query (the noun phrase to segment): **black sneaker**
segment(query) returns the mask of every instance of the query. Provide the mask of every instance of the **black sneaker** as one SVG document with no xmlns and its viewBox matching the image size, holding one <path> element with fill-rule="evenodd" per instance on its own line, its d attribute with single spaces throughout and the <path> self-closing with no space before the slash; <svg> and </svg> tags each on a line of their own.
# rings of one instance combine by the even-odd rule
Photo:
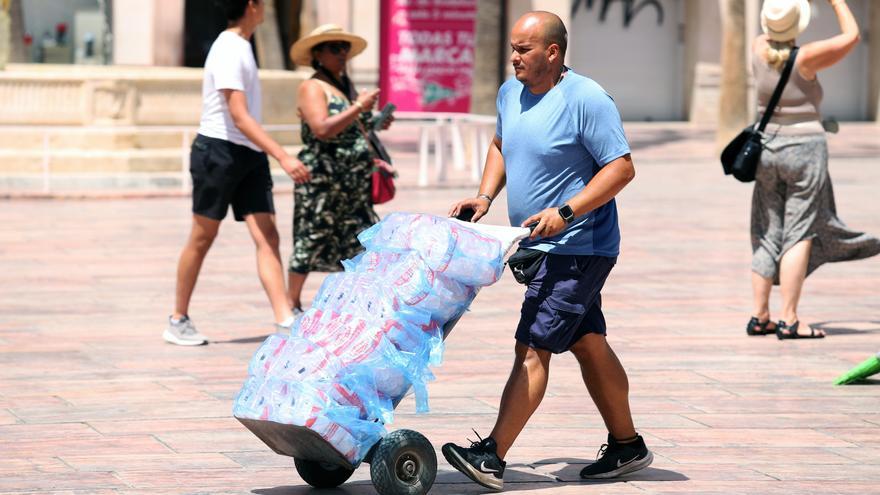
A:
<svg viewBox="0 0 880 495">
<path fill-rule="evenodd" d="M 463 448 L 451 443 L 445 444 L 442 448 L 443 455 L 451 465 L 477 483 L 487 488 L 499 491 L 503 489 L 503 475 L 506 463 L 497 456 L 497 446 L 493 438 L 489 437 L 478 442 L 471 441 L 471 448 Z"/>
<path fill-rule="evenodd" d="M 602 479 L 613 478 L 640 470 L 650 465 L 653 460 L 653 454 L 648 450 L 642 437 L 638 435 L 635 441 L 627 443 L 619 443 L 609 434 L 607 444 L 603 444 L 599 451 L 596 462 L 585 467 L 580 473 L 581 478 L 588 479 Z"/>
</svg>

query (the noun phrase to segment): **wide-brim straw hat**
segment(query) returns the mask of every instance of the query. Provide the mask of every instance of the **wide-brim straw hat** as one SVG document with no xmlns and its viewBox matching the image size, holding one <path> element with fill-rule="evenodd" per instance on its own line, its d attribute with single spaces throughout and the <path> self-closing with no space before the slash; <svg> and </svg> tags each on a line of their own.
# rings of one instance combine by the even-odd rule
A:
<svg viewBox="0 0 880 495">
<path fill-rule="evenodd" d="M 763 31 L 772 40 L 781 42 L 793 40 L 805 30 L 811 20 L 811 7 L 808 0 L 764 0 L 761 12 L 761 26 Z"/>
<path fill-rule="evenodd" d="M 324 24 L 314 29 L 307 35 L 295 42 L 290 49 L 290 57 L 293 62 L 298 65 L 307 66 L 311 65 L 312 59 L 312 49 L 316 46 L 322 43 L 332 41 L 345 41 L 351 43 L 351 48 L 348 53 L 347 58 L 349 60 L 363 51 L 367 45 L 367 41 L 361 37 L 346 31 L 340 26 L 335 24 Z"/>
</svg>

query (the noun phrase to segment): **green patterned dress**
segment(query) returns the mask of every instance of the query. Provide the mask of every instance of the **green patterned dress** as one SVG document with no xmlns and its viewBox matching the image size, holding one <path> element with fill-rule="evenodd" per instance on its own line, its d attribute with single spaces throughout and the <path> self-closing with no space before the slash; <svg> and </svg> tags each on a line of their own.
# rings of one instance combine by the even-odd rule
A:
<svg viewBox="0 0 880 495">
<path fill-rule="evenodd" d="M 366 139 L 356 123 L 350 125 L 334 138 L 324 141 L 318 140 L 304 121 L 301 128 L 303 148 L 298 157 L 311 172 L 311 181 L 304 184 L 297 184 L 294 190 L 293 251 L 289 260 L 289 271 L 298 273 L 342 271 L 341 261 L 355 256 L 363 249 L 357 239 L 358 233 L 379 221 L 373 209 L 371 197 L 372 152 Z M 349 107 L 348 101 L 325 89 L 329 116 L 337 115 Z M 360 117 L 366 129 L 370 129 L 369 112 L 364 112 Z"/>
</svg>

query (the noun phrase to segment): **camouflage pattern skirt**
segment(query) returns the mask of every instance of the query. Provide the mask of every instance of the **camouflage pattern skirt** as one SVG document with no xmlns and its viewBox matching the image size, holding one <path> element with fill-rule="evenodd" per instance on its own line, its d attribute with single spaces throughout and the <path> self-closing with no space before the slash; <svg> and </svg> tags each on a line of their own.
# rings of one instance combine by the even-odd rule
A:
<svg viewBox="0 0 880 495">
<path fill-rule="evenodd" d="M 332 180 L 321 176 L 321 166 L 312 166 L 304 160 L 313 175 L 310 183 L 296 185 L 294 192 L 293 251 L 289 260 L 289 271 L 298 273 L 319 272 L 333 272 L 342 270 L 341 261 L 355 256 L 363 250 L 356 236 L 377 222 L 378 218 L 372 207 L 370 178 L 372 170 L 372 161 L 350 164 L 344 179 Z"/>
</svg>

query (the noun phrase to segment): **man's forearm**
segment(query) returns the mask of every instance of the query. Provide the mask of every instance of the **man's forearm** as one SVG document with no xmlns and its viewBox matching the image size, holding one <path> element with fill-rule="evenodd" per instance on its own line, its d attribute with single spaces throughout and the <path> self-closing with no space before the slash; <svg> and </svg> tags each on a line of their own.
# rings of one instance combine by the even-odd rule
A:
<svg viewBox="0 0 880 495">
<path fill-rule="evenodd" d="M 605 204 L 615 197 L 635 176 L 635 172 L 631 156 L 628 154 L 605 165 L 588 183 L 580 192 L 566 202 L 572 209 L 576 217 L 583 215 Z"/>
<path fill-rule="evenodd" d="M 479 195 L 486 195 L 494 200 L 506 184 L 506 175 L 503 157 L 500 150 L 500 144 L 496 138 L 490 145 L 479 190 Z"/>
</svg>

